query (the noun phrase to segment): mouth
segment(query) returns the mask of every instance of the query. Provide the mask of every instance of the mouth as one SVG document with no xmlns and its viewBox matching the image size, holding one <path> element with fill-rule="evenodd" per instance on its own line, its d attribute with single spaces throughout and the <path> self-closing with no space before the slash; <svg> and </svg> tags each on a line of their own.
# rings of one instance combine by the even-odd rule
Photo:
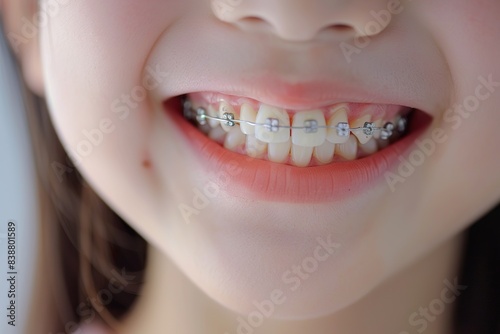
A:
<svg viewBox="0 0 500 334">
<path fill-rule="evenodd" d="M 293 202 L 321 202 L 342 198 L 364 188 L 382 176 L 425 129 L 430 124 L 432 117 L 423 111 L 403 105 L 346 102 L 299 110 L 295 110 L 266 104 L 255 99 L 213 92 L 196 92 L 173 98 L 165 102 L 166 111 L 182 129 L 181 133 L 192 143 L 203 166 L 216 171 L 227 169 L 227 164 L 238 165 L 238 174 L 231 178 L 230 184 L 222 184 L 223 188 L 234 196 Z"/>
<path fill-rule="evenodd" d="M 408 107 L 394 105 L 378 104 L 341 103 L 311 110 L 291 110 L 268 105 L 255 100 L 221 94 L 207 93 L 196 93 L 183 96 L 183 113 L 185 118 L 190 121 L 204 134 L 228 150 L 254 158 L 300 167 L 311 167 L 344 161 L 356 160 L 373 154 L 393 143 L 406 134 L 410 119 L 414 110 Z"/>
</svg>

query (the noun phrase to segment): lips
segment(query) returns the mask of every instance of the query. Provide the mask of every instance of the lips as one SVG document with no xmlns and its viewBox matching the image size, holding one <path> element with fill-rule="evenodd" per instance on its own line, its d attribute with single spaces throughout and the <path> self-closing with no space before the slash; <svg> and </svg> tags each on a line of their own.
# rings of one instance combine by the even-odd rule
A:
<svg viewBox="0 0 500 334">
<path fill-rule="evenodd" d="M 353 108 L 351 124 L 356 123 L 357 119 L 369 120 L 373 117 L 383 121 L 406 114 L 412 116 L 407 135 L 400 135 L 382 145 L 375 144 L 378 139 L 370 138 L 353 154 L 354 147 L 358 147 L 360 143 L 356 136 L 351 135 L 347 141 L 335 144 L 327 140 L 315 148 L 311 145 L 294 149 L 293 135 L 293 128 L 291 136 L 287 141 L 282 137 L 268 143 L 256 139 L 254 134 L 246 135 L 241 132 L 240 126 L 225 131 L 216 121 L 200 129 L 182 116 L 182 102 L 180 98 L 174 98 L 164 102 L 166 113 L 179 128 L 178 134 L 191 146 L 193 155 L 208 173 L 215 173 L 229 169 L 237 172 L 232 174 L 230 182 L 219 182 L 218 186 L 230 195 L 243 198 L 283 202 L 319 202 L 332 201 L 354 195 L 382 178 L 383 173 L 389 169 L 430 123 L 431 117 L 421 111 L 401 106 L 389 105 L 377 105 L 376 112 L 372 105 L 352 104 Z M 210 106 L 215 102 L 220 103 L 220 94 L 206 94 L 191 94 L 193 104 L 202 105 L 213 113 L 218 114 L 218 110 Z M 240 107 L 237 114 L 240 118 L 241 106 L 246 102 L 249 107 L 256 108 L 258 101 L 246 99 L 234 99 L 226 98 L 224 107 L 236 112 L 235 108 Z M 294 112 L 289 110 L 295 119 L 305 112 L 306 118 L 321 117 L 321 110 L 338 110 L 339 103 L 315 111 L 314 116 L 310 110 Z M 337 153 L 337 158 L 331 158 L 332 147 Z M 267 112 L 265 108 L 260 107 L 259 112 Z M 326 115 L 334 118 L 336 112 Z M 252 151 L 248 151 L 248 144 L 252 145 Z"/>
<path fill-rule="evenodd" d="M 393 141 L 403 134 L 405 122 L 410 109 L 398 105 L 342 103 L 302 111 L 273 106 L 254 100 L 230 95 L 206 92 L 202 93 L 190 94 L 186 97 L 186 118 L 193 111 L 204 113 L 196 117 L 199 123 L 199 129 L 212 139 L 234 152 L 277 163 L 284 163 L 299 167 L 311 167 L 338 161 L 352 160 L 375 153 L 381 148 L 387 147 L 389 134 Z M 385 127 L 400 124 L 398 132 Z M 227 122 L 222 121 L 225 117 L 231 117 Z"/>
</svg>

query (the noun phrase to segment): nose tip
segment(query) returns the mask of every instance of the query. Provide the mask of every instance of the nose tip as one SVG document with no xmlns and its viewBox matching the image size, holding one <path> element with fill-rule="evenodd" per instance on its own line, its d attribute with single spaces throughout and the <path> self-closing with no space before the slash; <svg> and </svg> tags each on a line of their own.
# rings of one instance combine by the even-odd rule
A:
<svg viewBox="0 0 500 334">
<path fill-rule="evenodd" d="M 354 1 L 324 0 L 311 0 L 307 1 L 293 0 L 212 0 L 212 8 L 215 16 L 221 20 L 232 24 L 247 32 L 266 32 L 288 41 L 305 41 L 312 40 L 320 36 L 368 36 L 379 34 L 390 24 L 391 16 L 382 11 L 378 12 L 372 9 L 377 7 L 373 1 L 361 0 Z M 382 15 L 382 20 L 375 20 L 377 14 Z M 376 0 L 375 2 L 383 3 L 383 0 Z"/>
</svg>

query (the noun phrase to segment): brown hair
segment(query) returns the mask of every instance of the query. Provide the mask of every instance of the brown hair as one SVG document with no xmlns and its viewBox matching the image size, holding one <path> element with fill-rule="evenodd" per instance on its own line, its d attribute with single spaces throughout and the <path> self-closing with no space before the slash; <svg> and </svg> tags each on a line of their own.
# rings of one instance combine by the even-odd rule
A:
<svg viewBox="0 0 500 334">
<path fill-rule="evenodd" d="M 43 234 L 42 245 L 44 254 L 50 259 L 48 272 L 58 312 L 56 321 L 58 328 L 49 329 L 57 332 L 72 333 L 75 329 L 74 325 L 81 322 L 89 322 L 98 316 L 112 326 L 130 307 L 135 300 L 142 284 L 147 252 L 147 242 L 114 212 L 109 208 L 82 177 L 66 153 L 57 136 L 50 119 L 45 100 L 33 94 L 23 82 L 22 88 L 39 184 L 41 223 Z"/>
<path fill-rule="evenodd" d="M 463 294 L 458 298 L 453 320 L 453 333 L 458 334 L 480 333 L 485 334 L 500 334 L 500 328 L 500 212 L 500 204 L 487 213 L 468 229 L 467 240 L 463 253 L 463 258 L 459 283 L 468 286 Z"/>
</svg>

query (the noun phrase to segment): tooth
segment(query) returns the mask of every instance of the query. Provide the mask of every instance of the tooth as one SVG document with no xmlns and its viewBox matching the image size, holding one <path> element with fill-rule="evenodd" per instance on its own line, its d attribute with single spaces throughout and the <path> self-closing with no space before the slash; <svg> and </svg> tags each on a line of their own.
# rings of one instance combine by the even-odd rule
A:
<svg viewBox="0 0 500 334">
<path fill-rule="evenodd" d="M 361 144 L 364 144 L 368 142 L 373 136 L 373 134 L 368 135 L 364 133 L 363 129 L 353 130 L 354 137 L 355 136 Z M 358 128 L 363 127 L 366 122 L 370 122 L 371 120 L 371 115 L 367 114 L 353 121 L 350 125 L 351 128 Z"/>
<path fill-rule="evenodd" d="M 290 119 L 287 113 L 284 109 L 272 107 L 264 104 L 262 104 L 257 114 L 256 122 L 260 124 L 266 124 L 268 120 L 277 120 L 279 126 L 290 126 Z M 278 128 L 271 131 L 265 126 L 260 125 L 255 128 L 255 137 L 260 140 L 267 143 L 282 143 L 288 141 L 290 137 L 290 128 Z"/>
<path fill-rule="evenodd" d="M 248 156 L 255 158 L 261 157 L 266 151 L 267 147 L 267 143 L 263 142 L 259 140 L 253 135 L 247 135 L 246 138 L 246 152 Z"/>
<path fill-rule="evenodd" d="M 336 128 L 334 128 L 339 122 L 348 123 L 348 119 L 347 115 L 348 109 L 347 105 L 341 104 L 331 110 L 332 115 L 329 119 L 327 123 L 328 127 L 327 134 L 327 140 L 332 143 L 338 144 L 347 142 L 349 136 L 345 137 L 339 136 Z"/>
<path fill-rule="evenodd" d="M 200 107 L 202 106 L 200 101 L 199 100 L 195 100 L 190 98 L 189 97 L 186 101 L 190 109 L 195 110 Z"/>
<path fill-rule="evenodd" d="M 245 121 L 254 122 L 255 124 L 257 114 L 253 107 L 246 103 L 241 106 L 240 113 L 240 119 Z M 255 126 L 247 124 L 248 123 L 240 123 L 240 127 L 242 132 L 247 135 L 254 135 L 255 133 Z"/>
<path fill-rule="evenodd" d="M 293 127 L 297 127 L 312 126 L 311 130 L 305 129 L 292 129 L 292 144 L 307 147 L 311 147 L 320 146 L 325 141 L 326 137 L 326 129 L 323 127 L 327 125 L 322 110 L 313 110 L 311 111 L 307 111 L 297 112 L 293 117 Z"/>
<path fill-rule="evenodd" d="M 391 137 L 390 136 L 391 140 L 395 140 L 400 138 L 402 134 L 402 133 L 398 131 L 398 124 L 400 117 L 401 116 L 397 116 L 390 122 L 392 123 L 394 128 L 393 129 L 393 133 Z"/>
<path fill-rule="evenodd" d="M 317 161 L 323 164 L 325 164 L 330 163 L 333 159 L 333 158 L 335 151 L 335 144 L 332 143 L 326 140 L 323 144 L 314 148 L 314 155 Z"/>
<path fill-rule="evenodd" d="M 356 158 L 357 154 L 358 143 L 356 137 L 352 136 L 351 135 L 346 143 L 338 144 L 336 148 L 336 154 L 337 154 L 347 160 L 353 160 Z"/>
<path fill-rule="evenodd" d="M 311 160 L 313 151 L 315 149 L 312 147 L 305 147 L 297 145 L 292 145 L 291 152 L 291 159 L 293 164 L 298 167 L 304 167 L 308 166 Z"/>
<path fill-rule="evenodd" d="M 228 133 L 224 131 L 221 126 L 214 127 L 216 128 L 211 129 L 208 136 L 213 140 L 219 143 L 219 144 L 223 144 L 224 142 L 225 137 L 227 134 Z"/>
<path fill-rule="evenodd" d="M 290 152 L 291 142 L 289 139 L 287 142 L 281 143 L 269 143 L 268 146 L 268 159 L 273 162 L 280 163 L 285 163 L 287 160 Z"/>
<path fill-rule="evenodd" d="M 375 121 L 373 121 L 373 126 L 377 128 L 380 128 L 384 126 L 384 121 L 382 119 L 378 119 Z M 373 138 L 378 139 L 380 138 L 380 134 L 381 132 L 380 130 L 376 130 L 373 134 Z"/>
<path fill-rule="evenodd" d="M 386 148 L 389 144 L 389 140 L 385 140 L 379 139 L 377 141 L 377 145 L 379 150 Z"/>
<path fill-rule="evenodd" d="M 219 116 L 220 118 L 224 118 L 224 116 L 223 116 L 225 113 L 229 113 L 234 115 L 234 119 L 237 119 L 237 116 L 234 109 L 230 104 L 225 101 L 221 101 L 219 107 Z M 225 121 L 221 121 L 221 125 L 223 129 L 227 132 L 229 132 L 230 131 L 232 127 L 227 125 Z"/>
<path fill-rule="evenodd" d="M 211 105 L 209 105 L 207 109 L 207 114 L 212 117 L 218 117 L 218 114 L 215 108 Z M 221 124 L 219 121 L 211 119 L 208 119 L 208 123 L 212 129 L 213 128 L 214 128 Z"/>
<path fill-rule="evenodd" d="M 198 129 L 206 135 L 208 135 L 211 129 L 212 129 L 208 123 L 203 124 L 205 125 L 198 125 Z"/>
<path fill-rule="evenodd" d="M 378 146 L 377 141 L 373 138 L 368 141 L 368 142 L 364 144 L 360 144 L 359 146 L 362 152 L 363 152 L 368 155 L 370 155 L 376 153 L 378 150 Z"/>
<path fill-rule="evenodd" d="M 236 151 L 236 149 L 246 143 L 246 136 L 241 132 L 239 127 L 235 126 L 228 132 L 225 138 L 224 143 L 224 147 L 229 150 Z"/>
<path fill-rule="evenodd" d="M 384 124 L 382 119 L 379 119 L 373 122 L 375 127 L 378 128 L 379 128 L 383 127 L 383 123 Z M 373 135 L 373 138 L 378 139 L 380 138 L 381 131 L 380 130 L 376 130 Z"/>
</svg>

